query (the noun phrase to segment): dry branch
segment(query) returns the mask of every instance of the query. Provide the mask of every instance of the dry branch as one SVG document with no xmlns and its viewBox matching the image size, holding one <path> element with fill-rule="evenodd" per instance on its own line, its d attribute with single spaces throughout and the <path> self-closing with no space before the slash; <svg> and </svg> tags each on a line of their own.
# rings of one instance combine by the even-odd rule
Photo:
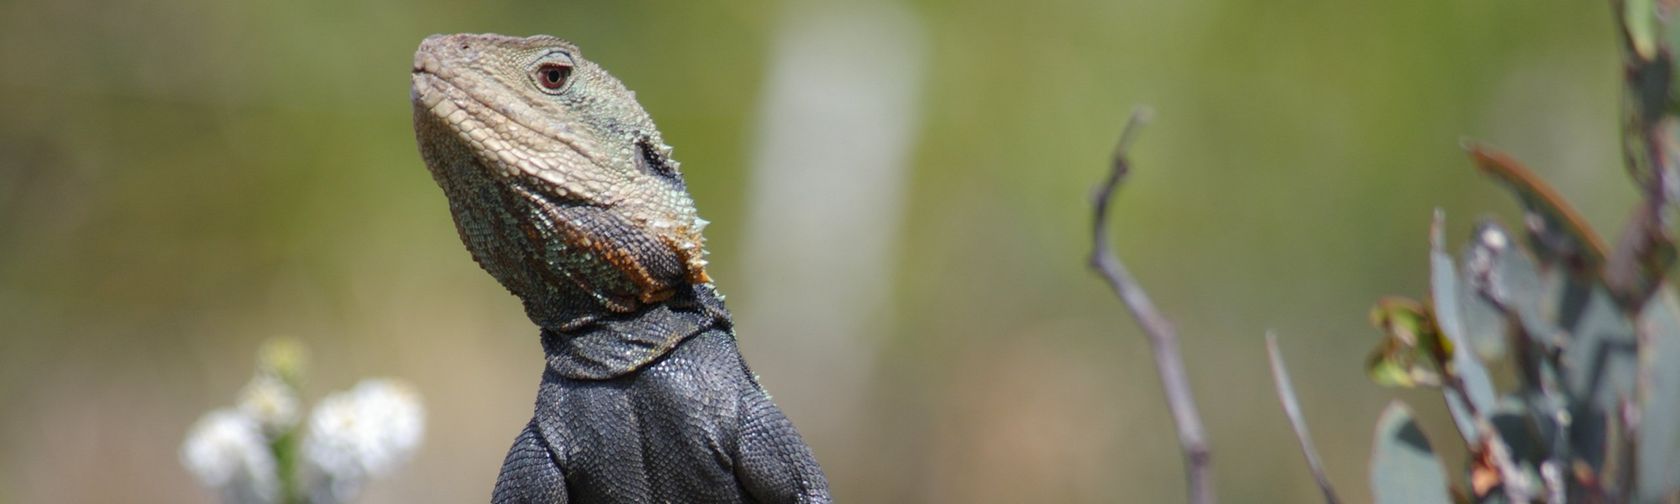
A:
<svg viewBox="0 0 1680 504">
<path fill-rule="evenodd" d="M 1090 267 L 1103 277 L 1128 308 L 1148 338 L 1170 412 L 1176 425 L 1185 461 L 1188 488 L 1188 501 L 1192 504 L 1209 504 L 1216 501 L 1212 479 L 1211 454 L 1201 420 L 1196 408 L 1184 367 L 1176 332 L 1171 323 L 1159 313 L 1149 298 L 1110 248 L 1108 232 L 1108 210 L 1112 195 L 1129 172 L 1128 148 L 1137 131 L 1148 120 L 1149 110 L 1140 107 L 1134 111 L 1121 135 L 1113 155 L 1111 169 L 1106 179 L 1094 190 L 1093 247 L 1089 260 Z"/>
</svg>

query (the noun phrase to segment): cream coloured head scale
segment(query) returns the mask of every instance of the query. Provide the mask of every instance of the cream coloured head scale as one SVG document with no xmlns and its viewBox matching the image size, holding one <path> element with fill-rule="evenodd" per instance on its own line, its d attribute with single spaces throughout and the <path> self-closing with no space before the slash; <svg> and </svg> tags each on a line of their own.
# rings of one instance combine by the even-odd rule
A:
<svg viewBox="0 0 1680 504">
<path fill-rule="evenodd" d="M 610 306 L 623 303 L 609 298 L 629 288 L 642 303 L 663 297 L 676 282 L 706 283 L 702 227 L 671 152 L 646 112 L 622 83 L 582 55 L 576 46 L 550 35 L 520 38 L 489 34 L 434 35 L 423 41 L 414 57 L 411 95 L 422 158 L 449 198 L 459 233 L 476 260 L 531 308 L 532 296 L 555 295 L 553 284 L 566 283 L 596 292 Z"/>
</svg>

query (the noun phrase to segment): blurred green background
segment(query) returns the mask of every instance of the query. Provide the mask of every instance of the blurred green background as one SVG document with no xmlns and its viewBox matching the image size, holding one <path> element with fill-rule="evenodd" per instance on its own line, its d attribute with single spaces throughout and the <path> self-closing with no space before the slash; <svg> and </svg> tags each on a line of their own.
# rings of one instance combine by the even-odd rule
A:
<svg viewBox="0 0 1680 504">
<path fill-rule="evenodd" d="M 1158 116 L 1136 144 L 1136 171 L 1114 208 L 1118 251 L 1183 333 L 1187 364 L 1214 445 L 1218 488 L 1228 502 L 1311 502 L 1317 495 L 1272 392 L 1261 335 L 1277 330 L 1330 475 L 1350 501 L 1365 502 L 1370 427 L 1391 393 L 1368 383 L 1360 366 L 1377 337 L 1364 315 L 1377 296 L 1424 292 L 1428 212 L 1444 206 L 1455 243 L 1485 211 L 1514 223 L 1515 205 L 1471 169 L 1457 145 L 1464 136 L 1487 140 L 1530 162 L 1603 231 L 1617 229 L 1633 196 L 1616 152 L 1619 67 L 1606 4 L 1547 0 L 1312 1 L 917 1 L 905 4 L 924 43 L 899 228 L 891 234 L 889 269 L 841 274 L 887 277 L 889 316 L 854 337 L 870 352 L 860 400 L 824 408 L 822 382 L 803 385 L 772 332 L 740 326 L 741 347 L 796 424 L 848 425 L 805 433 L 841 500 L 852 502 L 1172 502 L 1184 499 L 1180 457 L 1145 342 L 1114 297 L 1083 266 L 1089 243 L 1087 196 L 1132 105 L 1153 104 Z M 485 501 L 507 446 L 528 417 L 541 364 L 537 338 L 517 303 L 469 260 L 413 144 L 407 89 L 411 53 L 424 35 L 443 32 L 551 33 L 571 39 L 635 90 L 676 149 L 708 228 L 714 278 L 745 321 L 757 296 L 823 296 L 823 292 L 754 292 L 744 287 L 755 266 L 741 259 L 756 120 L 779 28 L 812 9 L 777 2 L 577 2 L 8 0 L 0 3 L 0 502 L 210 502 L 178 462 L 177 446 L 202 412 L 231 403 L 263 339 L 295 335 L 314 351 L 308 401 L 369 375 L 396 376 L 417 384 L 429 412 L 425 443 L 406 469 L 369 487 L 366 502 Z M 872 54 L 821 63 L 868 73 Z M 1402 394 L 1438 417 L 1438 403 Z"/>
</svg>

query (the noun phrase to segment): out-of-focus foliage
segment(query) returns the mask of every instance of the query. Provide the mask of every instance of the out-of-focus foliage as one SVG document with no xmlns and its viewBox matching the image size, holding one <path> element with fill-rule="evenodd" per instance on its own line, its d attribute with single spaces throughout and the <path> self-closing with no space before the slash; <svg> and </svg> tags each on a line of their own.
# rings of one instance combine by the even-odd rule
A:
<svg viewBox="0 0 1680 504">
<path fill-rule="evenodd" d="M 1246 0 L 919 0 L 905 3 L 926 41 L 909 184 L 888 270 L 842 272 L 893 279 L 878 331 L 855 335 L 877 359 L 859 378 L 867 398 L 851 408 L 824 407 L 828 385 L 797 380 L 827 357 L 774 349 L 780 335 L 741 323 L 740 346 L 773 395 L 802 429 L 819 421 L 856 427 L 843 435 L 805 432 L 840 498 L 850 502 L 1172 502 L 1182 496 L 1177 451 L 1144 341 L 1081 261 L 1089 246 L 1087 193 L 1133 104 L 1150 103 L 1160 115 L 1134 154 L 1140 168 L 1114 209 L 1118 252 L 1181 330 L 1188 368 L 1214 445 L 1220 494 L 1253 502 L 1298 502 L 1319 497 L 1304 468 L 1275 461 L 1295 447 L 1270 398 L 1258 327 L 1289 335 L 1292 371 L 1330 478 L 1349 496 L 1364 496 L 1371 426 L 1386 404 L 1363 377 L 1369 301 L 1389 292 L 1427 292 L 1417 223 L 1437 204 L 1457 216 L 1490 208 L 1515 223 L 1520 211 L 1464 169 L 1455 139 L 1467 134 L 1524 154 L 1599 229 L 1611 229 L 1637 195 L 1604 169 L 1619 162 L 1616 35 L 1601 3 L 1516 0 L 1369 2 Z M 518 305 L 469 259 L 413 146 L 407 90 L 412 51 L 425 35 L 444 32 L 552 33 L 571 39 L 633 88 L 674 146 L 707 228 L 714 275 L 743 322 L 779 314 L 739 313 L 760 297 L 825 295 L 820 289 L 747 289 L 755 267 L 743 257 L 758 106 L 783 17 L 800 15 L 796 3 L 505 0 L 471 3 L 436 1 L 11 0 L 0 3 L 0 502 L 209 502 L 176 459 L 181 440 L 198 416 L 238 395 L 261 340 L 295 334 L 314 351 L 302 397 L 319 397 L 364 375 L 404 376 L 428 399 L 427 440 L 406 469 L 367 489 L 365 502 L 472 502 L 486 499 L 512 437 L 528 418 L 542 363 L 536 334 Z M 1452 427 L 1444 407 L 1414 403 L 1415 421 L 1427 434 Z M 869 73 L 871 53 L 815 63 Z M 1453 219 L 1448 236 L 1464 236 L 1473 220 Z"/>
<path fill-rule="evenodd" d="M 1382 385 L 1408 387 L 1423 385 L 1439 386 L 1441 382 L 1441 371 L 1452 350 L 1451 342 L 1443 338 L 1429 310 L 1414 300 L 1399 298 L 1384 298 L 1371 310 L 1371 322 L 1388 336 L 1379 347 L 1375 349 L 1367 360 L 1367 372 L 1372 380 Z"/>
<path fill-rule="evenodd" d="M 1377 421 L 1377 437 L 1373 447 L 1372 484 L 1376 492 L 1376 501 L 1380 503 L 1408 503 L 1447 502 L 1449 498 L 1444 471 L 1425 437 L 1413 419 L 1411 413 L 1402 403 L 1394 402 L 1387 407 Z"/>
<path fill-rule="evenodd" d="M 1509 188 L 1523 206 L 1524 247 L 1493 218 L 1481 221 L 1457 263 L 1443 249 L 1441 212 L 1431 229 L 1431 301 L 1427 308 L 1411 310 L 1412 325 L 1377 324 L 1387 335 L 1377 352 L 1385 356 L 1407 334 L 1438 332 L 1451 342 L 1437 383 L 1467 453 L 1462 483 L 1451 485 L 1454 494 L 1476 502 L 1672 502 L 1680 497 L 1680 371 L 1680 308 L 1668 276 L 1675 261 L 1675 198 L 1680 195 L 1680 123 L 1673 46 L 1664 39 L 1672 5 L 1636 0 L 1617 4 L 1626 68 L 1624 131 L 1627 167 L 1643 194 L 1614 249 L 1607 248 L 1565 199 L 1515 159 L 1478 145 L 1467 146 L 1476 165 Z M 1437 472 L 1404 469 L 1419 464 L 1417 451 L 1382 449 L 1406 437 L 1385 419 L 1378 424 L 1371 468 L 1371 488 L 1379 501 L 1406 502 L 1422 487 L 1446 491 L 1449 485 Z M 1378 359 L 1369 368 L 1379 384 L 1413 386 L 1419 382 L 1379 378 L 1393 375 L 1387 360 Z M 1504 386 L 1497 386 L 1490 371 L 1500 366 L 1515 374 Z M 1376 311 L 1389 313 L 1394 302 L 1383 300 Z"/>
<path fill-rule="evenodd" d="M 1554 247 L 1538 253 L 1519 246 L 1498 223 L 1484 220 L 1456 264 L 1440 247 L 1441 216 L 1437 214 L 1432 261 L 1431 303 L 1427 307 L 1385 298 L 1373 311 L 1373 320 L 1386 335 L 1367 367 L 1374 381 L 1391 386 L 1439 388 L 1471 458 L 1468 491 L 1478 502 L 1627 499 L 1643 502 L 1670 499 L 1680 487 L 1670 473 L 1680 452 L 1680 432 L 1670 426 L 1680 410 L 1680 374 L 1664 370 L 1676 366 L 1671 348 L 1680 336 L 1680 307 L 1666 285 L 1643 296 L 1618 294 L 1604 282 L 1604 263 L 1577 270 L 1581 254 L 1600 251 Z M 1372 483 L 1379 500 L 1402 501 L 1420 485 L 1435 485 L 1434 480 L 1391 473 L 1387 466 L 1405 466 L 1410 453 L 1392 455 L 1380 449 L 1372 457 Z M 1575 216 L 1559 199 L 1533 199 L 1526 216 L 1530 247 L 1598 242 L 1583 229 L 1561 231 L 1555 240 L 1546 240 L 1543 214 Z M 1429 374 L 1431 381 L 1393 379 L 1396 355 L 1411 355 L 1445 373 Z M 1405 340 L 1420 340 L 1419 334 L 1444 336 L 1445 353 L 1394 351 Z M 1483 359 L 1512 367 L 1517 383 L 1498 391 Z M 1394 443 L 1395 428 L 1379 422 L 1376 444 Z"/>
</svg>

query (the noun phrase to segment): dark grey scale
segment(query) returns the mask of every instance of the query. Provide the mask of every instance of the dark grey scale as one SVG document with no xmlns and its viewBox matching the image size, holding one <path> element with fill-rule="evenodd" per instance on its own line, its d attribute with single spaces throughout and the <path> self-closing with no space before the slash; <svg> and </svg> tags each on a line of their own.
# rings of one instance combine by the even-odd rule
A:
<svg viewBox="0 0 1680 504">
<path fill-rule="evenodd" d="M 687 278 L 706 278 L 701 270 L 692 272 L 669 242 L 680 241 L 687 251 L 699 245 L 696 237 L 642 224 L 694 212 L 675 162 L 662 153 L 650 118 L 618 81 L 577 54 L 576 47 L 552 37 L 513 38 L 496 35 L 455 35 L 427 38 L 415 56 L 414 75 L 415 128 L 423 159 L 448 198 L 460 237 L 479 264 L 525 304 L 527 314 L 539 327 L 545 364 L 532 417 L 509 450 L 491 500 L 496 503 L 829 502 L 827 483 L 809 448 L 754 377 L 738 351 L 728 311 L 711 283 L 690 284 Z M 487 145 L 553 154 L 573 148 L 567 136 L 621 158 L 554 167 L 571 180 L 616 181 L 609 189 L 558 186 L 528 177 L 503 178 L 498 154 Z M 475 141 L 427 104 L 442 100 L 476 118 L 508 117 L 495 142 Z M 556 126 L 527 131 L 512 122 L 516 100 L 536 110 L 552 111 Z M 527 64 L 561 65 L 569 70 L 532 75 Z M 471 99 L 450 98 L 445 83 L 472 94 Z M 651 286 L 669 292 L 669 298 L 642 297 Z M 650 286 L 636 283 L 644 272 Z"/>
</svg>

